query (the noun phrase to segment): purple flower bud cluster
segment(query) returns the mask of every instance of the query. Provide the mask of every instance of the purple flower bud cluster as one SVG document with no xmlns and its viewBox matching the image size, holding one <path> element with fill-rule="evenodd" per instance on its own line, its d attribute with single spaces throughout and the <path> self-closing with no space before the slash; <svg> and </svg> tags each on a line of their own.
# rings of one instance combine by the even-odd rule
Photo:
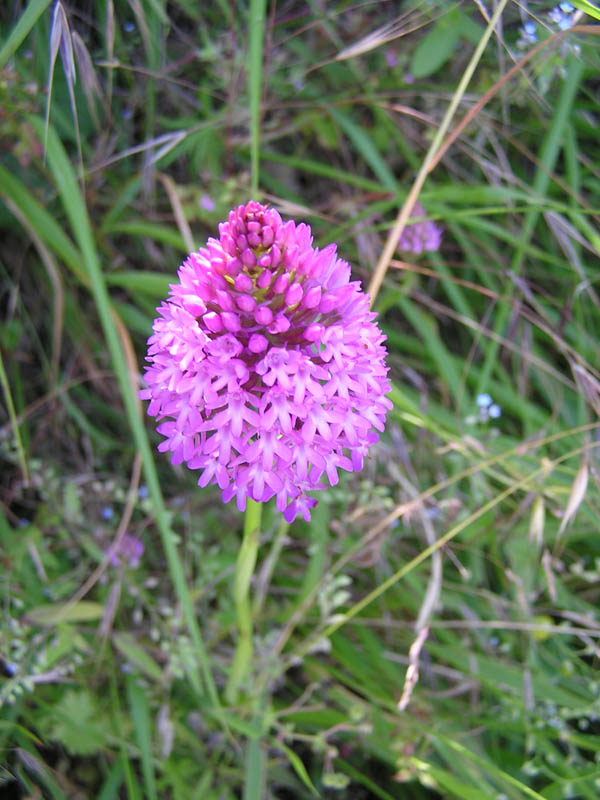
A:
<svg viewBox="0 0 600 800">
<path fill-rule="evenodd" d="M 426 251 L 436 251 L 440 248 L 442 237 L 442 228 L 429 219 L 422 222 L 408 223 L 400 237 L 397 248 L 401 251 L 418 255 Z M 423 217 L 427 216 L 425 209 L 419 202 L 416 202 L 410 217 Z"/>
<path fill-rule="evenodd" d="M 169 297 L 160 307 L 149 342 L 145 380 L 148 388 L 141 391 L 140 398 L 150 400 L 148 413 L 159 418 L 158 432 L 165 437 L 158 450 L 170 451 L 172 464 L 186 463 L 189 468 L 201 471 L 198 485 L 218 484 L 225 503 L 235 496 L 242 511 L 247 497 L 263 503 L 276 496 L 277 507 L 290 522 L 300 513 L 308 521 L 315 502 L 306 492 L 326 487 L 321 480 L 325 474 L 332 486 L 338 482 L 338 470 L 359 471 L 369 446 L 376 442 L 391 403 L 385 395 L 390 391 L 382 336 L 359 282 L 350 282 L 350 266 L 336 256 L 336 245 L 314 249 L 309 225 L 283 221 L 276 210 L 253 201 L 230 212 L 228 220 L 219 225 L 219 239 L 210 238 L 204 247 L 190 254 L 178 272 L 179 283 L 172 285 Z"/>
</svg>

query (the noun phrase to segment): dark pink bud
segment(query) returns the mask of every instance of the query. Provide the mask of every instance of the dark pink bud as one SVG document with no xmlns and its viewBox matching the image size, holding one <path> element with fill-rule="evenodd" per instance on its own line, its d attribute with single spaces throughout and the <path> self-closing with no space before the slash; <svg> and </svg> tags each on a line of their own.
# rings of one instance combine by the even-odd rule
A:
<svg viewBox="0 0 600 800">
<path fill-rule="evenodd" d="M 214 333 L 219 333 L 223 328 L 223 324 L 221 318 L 219 314 L 215 312 L 207 312 L 202 318 L 208 330 Z"/>
<path fill-rule="evenodd" d="M 270 270 L 265 270 L 257 277 L 257 284 L 258 288 L 262 289 L 266 289 L 270 285 L 272 278 L 272 274 Z"/>
<path fill-rule="evenodd" d="M 279 247 L 275 243 L 271 249 L 270 253 L 271 257 L 271 263 L 273 267 L 279 266 L 281 259 L 281 252 Z"/>
<path fill-rule="evenodd" d="M 254 315 L 255 321 L 260 325 L 268 325 L 272 322 L 273 318 L 273 314 L 268 306 L 260 306 L 255 310 Z"/>
<path fill-rule="evenodd" d="M 238 315 L 234 312 L 230 311 L 226 311 L 221 314 L 222 323 L 225 329 L 232 333 L 239 331 L 241 324 Z"/>
<path fill-rule="evenodd" d="M 273 291 L 277 294 L 281 294 L 285 292 L 289 283 L 290 277 L 289 273 L 281 273 L 276 279 L 273 286 Z"/>
<path fill-rule="evenodd" d="M 233 255 L 236 249 L 234 241 L 230 235 L 226 234 L 221 234 L 221 243 L 224 251 Z"/>
<path fill-rule="evenodd" d="M 266 350 L 269 343 L 266 337 L 260 334 L 252 334 L 249 340 L 248 345 L 248 349 L 255 354 L 260 353 Z"/>
<path fill-rule="evenodd" d="M 272 323 L 268 328 L 269 333 L 275 334 L 282 333 L 286 331 L 290 328 L 290 320 L 283 314 L 278 314 Z"/>
<path fill-rule="evenodd" d="M 302 286 L 298 283 L 293 283 L 288 289 L 285 295 L 285 302 L 287 306 L 294 306 L 298 304 L 302 298 L 303 294 Z"/>
<path fill-rule="evenodd" d="M 245 273 L 241 273 L 236 276 L 234 283 L 234 287 L 237 291 L 242 292 L 248 292 L 252 291 L 253 287 L 253 282 L 249 275 Z"/>
<path fill-rule="evenodd" d="M 255 309 L 257 304 L 255 298 L 248 294 L 244 294 L 236 297 L 236 303 L 240 309 L 246 312 L 251 312 Z"/>
<path fill-rule="evenodd" d="M 233 310 L 234 306 L 233 298 L 230 293 L 223 289 L 219 289 L 216 291 L 216 295 L 220 308 L 224 311 L 229 311 Z"/>
<path fill-rule="evenodd" d="M 312 342 L 318 341 L 321 337 L 324 330 L 323 326 L 317 323 L 313 323 L 306 328 L 304 332 L 304 337 L 307 341 Z"/>
<path fill-rule="evenodd" d="M 237 258 L 232 258 L 227 263 L 227 274 L 232 277 L 237 276 L 241 271 L 243 267 L 241 261 Z"/>
<path fill-rule="evenodd" d="M 244 249 L 241 255 L 241 260 L 244 266 L 248 267 L 252 267 L 256 265 L 256 257 L 250 249 Z"/>
<path fill-rule="evenodd" d="M 265 226 L 262 231 L 262 243 L 264 247 L 270 247 L 274 240 L 274 234 L 272 228 L 268 226 Z"/>
<path fill-rule="evenodd" d="M 322 295 L 322 291 L 320 286 L 313 286 L 305 292 L 302 302 L 303 307 L 310 309 L 315 308 L 319 305 Z"/>
</svg>

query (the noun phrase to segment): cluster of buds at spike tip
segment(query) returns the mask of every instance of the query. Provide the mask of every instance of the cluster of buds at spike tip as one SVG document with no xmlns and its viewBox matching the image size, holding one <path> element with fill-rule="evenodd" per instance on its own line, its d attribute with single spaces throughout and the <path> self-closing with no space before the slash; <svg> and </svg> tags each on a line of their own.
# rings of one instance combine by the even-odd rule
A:
<svg viewBox="0 0 600 800">
<path fill-rule="evenodd" d="M 170 451 L 172 464 L 186 463 L 189 468 L 200 471 L 199 485 L 219 484 L 225 503 L 235 496 L 242 511 L 248 497 L 261 503 L 275 497 L 278 508 L 290 522 L 300 513 L 308 521 L 315 502 L 306 492 L 325 488 L 324 475 L 332 486 L 338 482 L 338 470 L 360 471 L 369 446 L 376 442 L 392 402 L 385 396 L 390 390 L 382 336 L 359 282 L 350 282 L 350 266 L 338 257 L 333 243 L 321 250 L 313 247 L 311 231 L 307 224 L 284 223 L 276 210 L 253 201 L 230 212 L 228 220 L 219 225 L 219 236 L 188 256 L 178 273 L 179 283 L 172 285 L 168 299 L 160 306 L 148 344 L 146 386 L 139 396 L 150 401 L 148 413 L 160 421 L 157 430 L 164 438 L 158 450 Z"/>
</svg>

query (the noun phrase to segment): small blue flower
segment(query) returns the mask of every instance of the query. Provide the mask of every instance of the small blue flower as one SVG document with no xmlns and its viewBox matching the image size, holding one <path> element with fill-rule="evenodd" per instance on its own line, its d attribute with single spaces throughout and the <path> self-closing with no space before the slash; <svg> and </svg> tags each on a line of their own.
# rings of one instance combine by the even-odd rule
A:
<svg viewBox="0 0 600 800">
<path fill-rule="evenodd" d="M 501 409 L 497 404 L 493 404 L 488 408 L 488 413 L 490 418 L 495 419 L 499 418 L 501 415 Z"/>
<path fill-rule="evenodd" d="M 147 499 L 149 495 L 149 491 L 147 486 L 144 484 L 139 487 L 138 494 L 139 498 L 143 500 L 143 499 Z"/>
<path fill-rule="evenodd" d="M 491 396 L 487 393 L 484 393 L 477 395 L 476 402 L 479 408 L 486 408 L 490 406 L 493 402 Z"/>
<path fill-rule="evenodd" d="M 520 42 L 521 46 L 523 46 L 526 44 L 532 44 L 537 42 L 537 29 L 536 25 L 532 20 L 528 20 L 524 25 L 520 32 L 522 38 Z"/>
<path fill-rule="evenodd" d="M 573 23 L 573 18 L 574 6 L 569 2 L 561 2 L 549 12 L 549 19 L 554 22 L 560 30 L 564 31 L 569 29 Z"/>
<path fill-rule="evenodd" d="M 114 509 L 110 506 L 106 506 L 101 509 L 101 515 L 103 519 L 107 521 L 111 519 L 113 519 L 112 518 L 114 514 Z"/>
</svg>

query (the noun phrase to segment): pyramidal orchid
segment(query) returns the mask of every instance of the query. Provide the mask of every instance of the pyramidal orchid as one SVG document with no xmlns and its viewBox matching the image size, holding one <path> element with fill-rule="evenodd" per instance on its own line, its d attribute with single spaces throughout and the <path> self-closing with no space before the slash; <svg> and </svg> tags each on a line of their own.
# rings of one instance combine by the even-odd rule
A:
<svg viewBox="0 0 600 800">
<path fill-rule="evenodd" d="M 158 450 L 170 452 L 172 464 L 182 463 L 199 472 L 198 485 L 218 484 L 225 502 L 235 497 L 242 511 L 248 498 L 260 503 L 273 499 L 289 523 L 300 513 L 308 522 L 315 501 L 307 492 L 338 483 L 338 470 L 360 471 L 369 446 L 376 442 L 390 406 L 384 339 L 359 283 L 350 281 L 350 266 L 337 256 L 335 244 L 315 249 L 309 225 L 284 222 L 277 210 L 252 201 L 231 211 L 227 220 L 219 225 L 219 236 L 188 256 L 178 272 L 179 282 L 171 286 L 168 299 L 160 306 L 148 344 L 146 387 L 139 396 L 150 401 L 147 413 L 159 419 L 158 431 L 164 438 Z"/>
</svg>

